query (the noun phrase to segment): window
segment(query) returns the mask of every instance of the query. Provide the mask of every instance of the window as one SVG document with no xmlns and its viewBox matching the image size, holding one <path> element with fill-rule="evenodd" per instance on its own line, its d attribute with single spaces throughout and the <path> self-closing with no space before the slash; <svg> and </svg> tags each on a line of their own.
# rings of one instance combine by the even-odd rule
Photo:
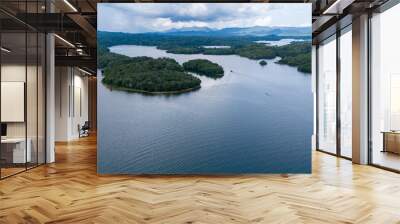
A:
<svg viewBox="0 0 400 224">
<path fill-rule="evenodd" d="M 351 26 L 350 26 L 341 31 L 340 42 L 340 145 L 340 154 L 345 157 L 352 158 L 352 35 Z"/>
<path fill-rule="evenodd" d="M 400 52 L 400 33 L 393 27 L 398 27 L 398 21 L 400 21 L 400 6 L 399 4 L 379 14 L 374 15 L 371 19 L 371 53 L 371 64 L 372 68 L 371 75 L 371 109 L 370 113 L 371 119 L 371 135 L 372 145 L 370 157 L 373 164 L 397 170 L 400 170 L 400 65 L 398 57 L 398 52 Z"/>
<path fill-rule="evenodd" d="M 336 153 L 336 83 L 336 36 L 333 36 L 320 45 L 318 49 L 318 149 L 332 153 Z"/>
</svg>

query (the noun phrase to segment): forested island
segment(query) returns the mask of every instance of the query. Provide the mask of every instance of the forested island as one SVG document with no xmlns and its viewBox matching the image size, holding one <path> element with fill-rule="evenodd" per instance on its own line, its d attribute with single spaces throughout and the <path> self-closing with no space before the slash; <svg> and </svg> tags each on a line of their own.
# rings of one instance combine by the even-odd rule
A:
<svg viewBox="0 0 400 224">
<path fill-rule="evenodd" d="M 221 78 L 224 74 L 223 68 L 217 64 L 205 59 L 196 59 L 185 62 L 182 66 L 173 59 L 167 58 L 135 57 L 130 57 L 110 52 L 101 46 L 98 51 L 99 67 L 104 69 L 102 82 L 112 88 L 135 92 L 154 93 L 179 93 L 194 90 L 200 88 L 201 80 L 187 72 L 191 72 L 213 78 Z"/>
<path fill-rule="evenodd" d="M 254 60 L 265 59 L 272 59 L 276 57 L 280 57 L 278 63 L 296 67 L 300 71 L 306 73 L 311 73 L 311 45 L 310 41 L 298 41 L 282 46 L 271 46 L 260 43 L 254 43 L 258 40 L 279 40 L 285 38 L 297 39 L 301 37 L 265 36 L 242 36 L 238 37 L 216 36 L 180 36 L 166 35 L 155 33 L 129 34 L 125 33 L 103 32 L 99 31 L 98 36 L 99 45 L 106 47 L 118 45 L 132 45 L 155 46 L 159 49 L 165 50 L 169 53 L 180 54 L 195 54 L 218 55 L 237 55 Z M 230 46 L 230 48 L 206 48 L 207 45 L 218 46 Z"/>
<path fill-rule="evenodd" d="M 108 52 L 103 49 L 99 56 L 99 65 L 104 66 L 102 82 L 112 88 L 135 92 L 154 93 L 176 93 L 189 91 L 200 88 L 201 80 L 185 72 L 182 66 L 173 59 L 169 58 L 159 58 L 155 59 L 150 57 L 134 57 L 132 58 Z"/>
<path fill-rule="evenodd" d="M 206 76 L 212 78 L 220 78 L 224 76 L 224 71 L 222 67 L 216 63 L 214 63 L 208 60 L 204 59 L 195 59 L 187 62 L 183 63 L 183 67 L 185 71 L 187 71 Z"/>
<path fill-rule="evenodd" d="M 262 60 L 258 63 L 262 66 L 268 65 L 266 64 L 268 63 L 264 60 Z"/>
</svg>

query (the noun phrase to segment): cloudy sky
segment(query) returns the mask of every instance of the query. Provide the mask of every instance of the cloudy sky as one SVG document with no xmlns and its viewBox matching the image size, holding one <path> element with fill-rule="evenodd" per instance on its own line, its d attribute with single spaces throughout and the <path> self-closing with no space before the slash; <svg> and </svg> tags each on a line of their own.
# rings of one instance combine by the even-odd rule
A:
<svg viewBox="0 0 400 224">
<path fill-rule="evenodd" d="M 100 3 L 98 6 L 98 29 L 102 31 L 112 31 L 136 33 L 166 31 L 166 30 L 193 27 L 206 27 L 214 29 L 220 29 L 230 27 L 274 26 L 311 26 L 311 4 L 281 4 L 251 3 L 222 3 L 180 3 L 176 4 L 168 3 Z"/>
</svg>

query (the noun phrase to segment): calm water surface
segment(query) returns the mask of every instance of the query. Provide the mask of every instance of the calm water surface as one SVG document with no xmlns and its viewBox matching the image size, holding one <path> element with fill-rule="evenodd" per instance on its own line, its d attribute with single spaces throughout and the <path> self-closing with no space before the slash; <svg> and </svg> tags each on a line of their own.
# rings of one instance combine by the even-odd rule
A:
<svg viewBox="0 0 400 224">
<path fill-rule="evenodd" d="M 109 48 L 112 52 L 132 56 L 169 57 L 182 63 L 191 59 L 204 58 L 220 64 L 225 69 L 225 77 L 215 80 L 201 76 L 202 88 L 196 91 L 178 95 L 160 95 L 152 96 L 121 91 L 112 91 L 104 87 L 99 78 L 98 84 L 99 110 L 98 169 L 100 173 L 157 174 L 268 173 L 292 173 L 311 172 L 311 142 L 313 110 L 310 75 L 301 73 L 292 67 L 275 64 L 273 60 L 267 60 L 268 65 L 261 67 L 258 61 L 232 55 L 228 56 L 206 55 L 190 55 L 170 54 L 150 46 L 129 46 L 116 46 Z"/>
<path fill-rule="evenodd" d="M 217 49 L 222 48 L 232 48 L 229 46 L 225 46 L 221 45 L 219 46 L 201 46 L 204 48 L 219 48 Z"/>
<path fill-rule="evenodd" d="M 272 46 L 281 46 L 289 44 L 293 42 L 300 41 L 305 41 L 301 39 L 280 39 L 282 40 L 274 41 L 266 41 L 262 40 L 258 41 L 254 41 L 257 43 L 264 43 L 265 45 Z"/>
</svg>

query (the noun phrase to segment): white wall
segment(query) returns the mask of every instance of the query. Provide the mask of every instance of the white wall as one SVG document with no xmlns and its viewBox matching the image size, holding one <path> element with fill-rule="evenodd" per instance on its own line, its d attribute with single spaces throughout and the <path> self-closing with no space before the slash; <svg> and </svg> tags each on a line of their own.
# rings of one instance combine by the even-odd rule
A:
<svg viewBox="0 0 400 224">
<path fill-rule="evenodd" d="M 72 67 L 56 67 L 55 98 L 55 141 L 67 141 L 79 138 L 78 125 L 83 125 L 88 119 L 88 77 L 77 69 Z"/>
<path fill-rule="evenodd" d="M 73 86 L 74 86 L 73 90 L 74 90 L 72 98 L 75 101 L 70 104 L 74 106 L 71 108 L 72 114 L 71 125 L 72 129 L 71 130 L 71 134 L 72 138 L 76 138 L 79 137 L 78 126 L 79 125 L 83 125 L 85 121 L 88 121 L 88 77 L 86 76 L 82 76 L 82 74 L 84 74 L 79 71 L 80 70 L 74 70 L 75 74 L 74 77 Z M 78 76 L 76 73 L 78 71 Z"/>
<path fill-rule="evenodd" d="M 13 82 L 11 81 L 23 82 L 25 83 L 26 70 L 25 63 L 24 65 L 12 64 L 3 64 L 1 67 L 1 81 L 4 82 Z M 14 137 L 24 137 L 25 135 L 25 126 L 24 122 L 10 122 L 12 123 L 8 123 L 8 135 Z M 28 70 L 31 70 L 33 68 L 29 67 L 28 66 Z M 2 108 L 2 110 L 6 110 L 6 108 Z"/>
<path fill-rule="evenodd" d="M 1 67 L 1 76 L 2 74 L 1 81 L 4 82 L 14 82 L 14 81 L 26 83 L 26 72 L 28 72 L 29 86 L 36 86 L 36 80 L 29 79 L 31 74 L 36 74 L 36 66 L 28 66 L 17 64 L 3 64 Z M 32 130 L 36 130 L 36 121 L 37 117 L 36 113 L 32 113 L 33 110 L 36 111 L 37 104 L 36 103 L 36 88 L 27 88 L 27 98 L 28 96 L 27 103 L 29 108 L 27 116 L 29 124 L 28 125 L 28 138 L 30 133 L 30 127 Z M 25 137 L 25 130 L 26 122 L 7 122 L 7 133 L 8 137 Z M 6 110 L 6 108 L 2 108 L 2 110 Z M 34 121 L 34 125 L 30 123 Z"/>
<path fill-rule="evenodd" d="M 4 63 L 1 67 L 2 82 L 22 82 L 26 85 L 26 102 L 22 102 L 22 107 L 14 108 L 8 108 L 3 106 L 1 109 L 3 113 L 22 113 L 22 120 L 17 122 L 5 122 L 7 125 L 7 138 L 24 138 L 26 135 L 29 140 L 29 146 L 31 149 L 32 161 L 35 162 L 38 157 L 40 163 L 44 163 L 45 138 L 44 140 L 45 131 L 44 128 L 45 124 L 44 115 L 44 102 L 45 98 L 44 93 L 45 93 L 43 75 L 41 66 L 31 65 L 25 66 L 25 64 L 11 63 Z M 25 94 L 25 89 L 21 89 L 19 93 L 20 94 Z M 8 98 L 7 95 L 2 95 L 2 98 Z M 2 94 L 8 94 L 4 92 L 2 88 Z M 26 112 L 26 121 L 24 116 Z M 19 111 L 11 111 L 13 110 L 21 110 Z"/>
<path fill-rule="evenodd" d="M 70 76 L 69 74 L 70 72 L 68 67 L 56 67 L 55 70 L 55 114 L 54 112 L 55 118 L 55 141 L 67 141 L 69 137 L 68 138 L 69 128 L 68 122 L 69 112 L 69 94 Z"/>
<path fill-rule="evenodd" d="M 24 65 L 14 64 L 6 64 L 1 66 L 1 81 L 18 81 L 25 82 L 26 68 L 24 63 Z M 7 137 L 25 137 L 25 122 L 10 122 L 12 123 L 7 123 Z M 7 108 L 2 108 L 0 109 L 4 110 Z"/>
</svg>

